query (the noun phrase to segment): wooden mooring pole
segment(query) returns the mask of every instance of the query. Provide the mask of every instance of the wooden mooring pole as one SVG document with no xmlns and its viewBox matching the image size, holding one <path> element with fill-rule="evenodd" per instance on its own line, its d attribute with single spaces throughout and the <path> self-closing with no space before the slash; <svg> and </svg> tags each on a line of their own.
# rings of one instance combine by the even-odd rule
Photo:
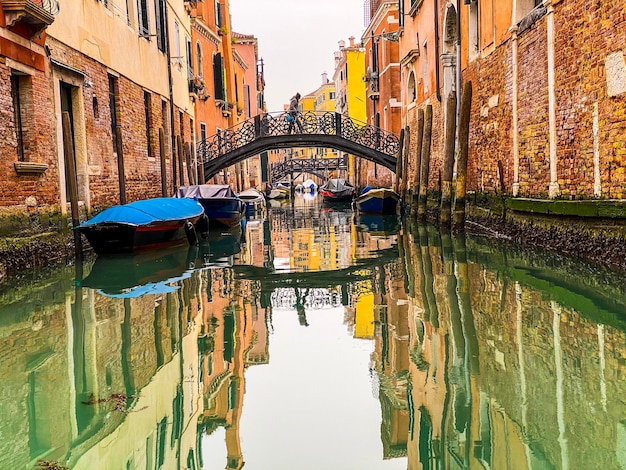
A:
<svg viewBox="0 0 626 470">
<path fill-rule="evenodd" d="M 77 227 L 80 223 L 80 217 L 78 203 L 78 199 L 77 176 L 71 125 L 70 117 L 68 112 L 62 112 L 63 145 L 66 169 L 66 176 L 68 180 L 72 227 Z M 78 259 L 82 258 L 82 241 L 80 232 L 77 230 L 73 230 L 75 250 L 75 254 Z"/>
<path fill-rule="evenodd" d="M 185 179 L 183 163 L 184 159 L 182 138 L 179 134 L 176 138 L 177 148 L 178 163 L 180 183 L 180 187 L 185 185 Z"/>
<path fill-rule="evenodd" d="M 420 180 L 421 150 L 423 140 L 424 122 L 424 110 L 419 108 L 417 122 L 416 141 L 415 164 L 412 192 L 411 213 L 415 219 L 417 215 L 417 207 L 419 194 Z"/>
<path fill-rule="evenodd" d="M 400 187 L 400 183 L 403 177 L 403 163 L 405 131 L 404 127 L 400 132 L 399 143 L 398 150 L 396 158 L 396 172 L 395 170 L 396 177 L 393 190 L 397 193 L 399 193 Z"/>
<path fill-rule="evenodd" d="M 400 195 L 403 205 L 407 203 L 406 198 L 408 189 L 409 169 L 410 136 L 410 127 L 406 126 L 404 130 L 404 139 L 402 155 L 402 175 L 403 175 L 400 188 Z"/>
<path fill-rule="evenodd" d="M 120 196 L 120 204 L 126 204 L 127 200 L 126 195 L 125 167 L 124 162 L 123 143 L 122 139 L 121 126 L 117 125 L 115 130 L 116 136 L 116 149 L 117 153 L 118 173 L 118 177 Z"/>
<path fill-rule="evenodd" d="M 465 212 L 467 173 L 467 165 L 469 146 L 469 131 L 471 110 L 472 92 L 472 82 L 469 81 L 465 83 L 462 95 L 459 122 L 459 148 L 457 166 L 457 171 L 456 188 L 453 219 L 453 230 L 460 231 L 464 230 L 465 220 Z"/>
<path fill-rule="evenodd" d="M 454 168 L 456 131 L 456 108 L 457 104 L 456 93 L 450 93 L 446 101 L 446 117 L 445 140 L 444 159 L 442 181 L 442 195 L 440 213 L 440 225 L 449 227 L 451 223 L 452 191 L 452 184 Z"/>
<path fill-rule="evenodd" d="M 166 159 L 165 136 L 164 129 L 160 127 L 159 132 L 159 146 L 160 160 L 161 182 L 161 189 L 163 198 L 168 196 L 167 185 L 167 170 Z"/>
<path fill-rule="evenodd" d="M 424 127 L 421 157 L 420 182 L 418 202 L 417 219 L 420 220 L 425 220 L 427 209 L 427 195 L 429 179 L 430 167 L 431 140 L 432 136 L 432 105 L 427 105 L 424 117 Z"/>
</svg>

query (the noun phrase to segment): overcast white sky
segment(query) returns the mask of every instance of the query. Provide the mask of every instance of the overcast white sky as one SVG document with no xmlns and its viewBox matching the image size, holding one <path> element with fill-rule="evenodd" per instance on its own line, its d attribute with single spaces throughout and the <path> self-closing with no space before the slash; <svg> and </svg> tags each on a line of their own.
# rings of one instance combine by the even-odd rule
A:
<svg viewBox="0 0 626 470">
<path fill-rule="evenodd" d="M 343 39 L 348 45 L 348 38 L 353 35 L 358 43 L 364 30 L 363 0 L 230 0 L 230 7 L 233 31 L 244 34 L 251 34 L 259 39 L 259 55 L 265 62 L 266 99 L 268 111 L 281 111 L 292 95 L 299 91 L 302 96 L 314 91 L 322 84 L 322 73 L 327 72 L 331 81 L 334 70 L 334 52 L 339 49 L 338 42 Z"/>
</svg>

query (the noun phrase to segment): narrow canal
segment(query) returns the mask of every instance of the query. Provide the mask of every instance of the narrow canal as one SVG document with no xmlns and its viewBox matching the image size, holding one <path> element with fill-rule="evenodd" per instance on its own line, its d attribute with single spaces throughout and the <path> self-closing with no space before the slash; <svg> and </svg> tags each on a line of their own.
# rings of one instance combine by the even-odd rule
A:
<svg viewBox="0 0 626 470">
<path fill-rule="evenodd" d="M 626 281 L 623 275 L 578 262 L 469 235 L 453 237 L 426 226 L 400 225 L 397 218 L 358 217 L 348 208 L 327 208 L 314 198 L 298 197 L 294 203 L 270 207 L 267 218 L 248 221 L 244 230 L 213 234 L 208 243 L 122 258 L 89 260 L 80 265 L 31 274 L 0 284 L 0 469 L 64 468 L 93 470 L 168 469 L 334 470 L 472 468 L 511 469 L 626 469 Z"/>
</svg>

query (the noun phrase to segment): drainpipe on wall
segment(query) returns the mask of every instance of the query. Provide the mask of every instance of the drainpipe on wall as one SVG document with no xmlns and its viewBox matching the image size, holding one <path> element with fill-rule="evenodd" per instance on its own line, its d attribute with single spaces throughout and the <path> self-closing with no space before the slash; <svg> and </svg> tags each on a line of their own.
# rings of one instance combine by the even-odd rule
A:
<svg viewBox="0 0 626 470">
<path fill-rule="evenodd" d="M 512 122 L 513 170 L 513 178 L 512 193 L 514 197 L 517 197 L 519 193 L 519 141 L 518 102 L 518 34 L 517 36 L 518 28 L 514 21 L 514 25 L 510 29 L 512 40 L 512 112 Z"/>
<path fill-rule="evenodd" d="M 436 92 L 437 100 L 441 103 L 440 80 L 440 58 L 439 35 L 438 8 L 438 0 L 434 0 L 434 23 L 435 43 L 436 65 Z"/>
<path fill-rule="evenodd" d="M 177 165 L 176 158 L 176 140 L 174 122 L 175 115 L 174 110 L 174 103 L 173 82 L 171 58 L 169 27 L 168 2 L 165 2 L 164 6 L 165 20 L 166 52 L 168 76 L 170 107 L 170 125 L 171 141 L 172 163 L 172 175 L 173 193 L 176 193 L 176 182 L 177 178 L 176 169 Z"/>
<path fill-rule="evenodd" d="M 461 57 L 461 19 L 460 6 L 457 1 L 456 9 L 457 15 L 457 38 L 456 53 L 457 57 L 456 72 L 456 91 L 457 99 L 456 118 L 457 116 L 456 122 L 459 122 L 461 99 L 461 70 L 462 66 Z"/>
<path fill-rule="evenodd" d="M 556 119 L 556 102 L 555 79 L 555 66 L 554 9 L 552 0 L 544 0 L 544 4 L 547 8 L 547 37 L 548 87 L 549 121 L 549 137 L 550 159 L 550 173 L 549 196 L 552 200 L 560 195 L 557 170 L 557 152 Z"/>
</svg>

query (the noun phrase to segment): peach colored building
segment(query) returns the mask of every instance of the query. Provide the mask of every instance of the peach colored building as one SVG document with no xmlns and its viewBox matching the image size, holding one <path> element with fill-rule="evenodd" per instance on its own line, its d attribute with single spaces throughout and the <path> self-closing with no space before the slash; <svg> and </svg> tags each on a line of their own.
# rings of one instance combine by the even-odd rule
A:
<svg viewBox="0 0 626 470">
<path fill-rule="evenodd" d="M 367 84 L 367 120 L 368 124 L 399 134 L 402 127 L 399 52 L 397 37 L 399 23 L 398 8 L 398 3 L 391 1 L 372 1 L 369 5 L 369 21 L 362 37 L 362 42 L 365 49 L 365 63 L 366 69 L 363 79 Z M 395 175 L 389 170 L 363 159 L 357 159 L 356 165 L 359 185 L 390 186 Z"/>
</svg>

